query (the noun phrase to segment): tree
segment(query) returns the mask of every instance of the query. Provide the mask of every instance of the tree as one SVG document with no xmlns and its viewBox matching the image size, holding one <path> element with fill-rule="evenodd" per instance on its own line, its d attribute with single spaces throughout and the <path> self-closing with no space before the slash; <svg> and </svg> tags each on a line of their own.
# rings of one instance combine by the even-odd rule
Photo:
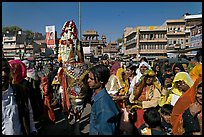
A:
<svg viewBox="0 0 204 137">
<path fill-rule="evenodd" d="M 25 33 L 27 42 L 29 43 L 33 42 L 34 34 L 31 30 L 25 30 L 24 33 Z"/>
<path fill-rule="evenodd" d="M 117 43 L 122 43 L 123 42 L 123 38 L 118 38 L 117 41 Z"/>
<path fill-rule="evenodd" d="M 23 30 L 19 27 L 17 26 L 6 26 L 8 27 L 3 27 L 2 31 L 3 33 L 7 33 L 8 30 L 9 32 L 10 33 L 14 35 L 16 35 L 17 34 L 19 30 Z"/>
</svg>

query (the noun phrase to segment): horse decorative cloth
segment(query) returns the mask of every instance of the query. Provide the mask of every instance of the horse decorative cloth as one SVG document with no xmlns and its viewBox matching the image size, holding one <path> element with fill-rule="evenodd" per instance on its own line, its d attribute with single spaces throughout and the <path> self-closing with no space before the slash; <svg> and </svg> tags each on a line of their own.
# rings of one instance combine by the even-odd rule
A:
<svg viewBox="0 0 204 137">
<path fill-rule="evenodd" d="M 83 108 L 84 104 L 84 97 L 86 96 L 87 88 L 88 90 L 87 84 L 88 86 L 86 79 L 88 72 L 88 67 L 84 62 L 84 57 L 82 45 L 78 38 L 77 37 L 77 29 L 75 24 L 74 21 L 66 21 L 62 29 L 61 38 L 59 42 L 58 59 L 58 61 L 62 62 L 62 69 L 58 76 L 62 78 L 60 78 L 63 86 L 63 100 L 64 104 L 63 105 L 64 109 L 72 112 L 75 114 L 79 114 Z"/>
</svg>

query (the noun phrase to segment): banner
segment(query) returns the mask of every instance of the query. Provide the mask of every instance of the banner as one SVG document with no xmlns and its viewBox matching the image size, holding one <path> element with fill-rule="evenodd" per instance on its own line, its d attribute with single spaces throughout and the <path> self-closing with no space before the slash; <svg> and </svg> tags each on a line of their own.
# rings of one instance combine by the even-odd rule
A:
<svg viewBox="0 0 204 137">
<path fill-rule="evenodd" d="M 54 49 L 55 47 L 55 26 L 46 26 L 46 38 L 47 48 L 50 48 Z"/>
</svg>

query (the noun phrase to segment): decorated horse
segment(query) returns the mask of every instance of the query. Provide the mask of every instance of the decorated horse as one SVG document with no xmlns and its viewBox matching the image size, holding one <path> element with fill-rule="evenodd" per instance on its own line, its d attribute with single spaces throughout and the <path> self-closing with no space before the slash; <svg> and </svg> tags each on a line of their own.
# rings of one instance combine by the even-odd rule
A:
<svg viewBox="0 0 204 137">
<path fill-rule="evenodd" d="M 82 45 L 78 38 L 77 37 L 77 29 L 75 24 L 74 21 L 66 21 L 62 29 L 61 38 L 59 42 L 58 57 L 58 61 L 63 64 L 62 65 L 59 69 L 58 74 L 58 79 L 60 83 L 62 91 L 62 110 L 68 114 L 68 119 L 71 120 L 75 119 L 75 122 L 80 121 L 81 115 L 83 111 L 85 104 L 85 100 L 87 93 L 89 89 L 87 82 L 88 78 L 88 65 L 84 63 L 84 57 Z"/>
</svg>

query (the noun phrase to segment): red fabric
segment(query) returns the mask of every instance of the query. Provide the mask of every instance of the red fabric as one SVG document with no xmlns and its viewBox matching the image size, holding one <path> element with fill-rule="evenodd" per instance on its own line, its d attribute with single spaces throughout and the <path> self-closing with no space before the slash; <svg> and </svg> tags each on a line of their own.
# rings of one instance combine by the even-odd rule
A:
<svg viewBox="0 0 204 137">
<path fill-rule="evenodd" d="M 10 60 L 8 61 L 11 67 L 11 71 L 13 76 L 13 83 L 17 84 L 21 82 L 25 77 L 26 79 L 27 74 L 27 70 L 25 65 L 22 61 L 18 60 Z"/>
<path fill-rule="evenodd" d="M 170 121 L 172 126 L 173 134 L 176 135 L 182 135 L 184 131 L 183 132 L 182 125 L 183 127 L 182 116 L 183 114 L 186 109 L 189 108 L 190 104 L 194 103 L 196 101 L 195 98 L 197 90 L 196 89 L 199 83 L 202 82 L 202 77 L 199 77 L 195 82 L 193 86 L 187 90 L 184 94 L 182 94 L 176 103 L 173 108 L 171 117 Z"/>
<path fill-rule="evenodd" d="M 48 87 L 48 81 L 47 77 L 42 77 L 41 80 L 41 86 L 43 91 L 44 99 L 44 113 L 46 117 L 47 118 L 52 121 L 54 122 L 55 120 L 55 115 L 54 110 L 51 106 L 51 102 L 53 95 L 52 97 L 52 93 L 51 93 L 47 95 L 46 96 L 46 92 Z"/>
<path fill-rule="evenodd" d="M 54 110 L 51 106 L 51 102 L 52 96 L 50 93 L 48 96 L 44 96 L 44 113 L 48 119 L 54 122 L 55 120 L 55 115 Z"/>
<path fill-rule="evenodd" d="M 65 112 L 69 110 L 71 106 L 70 100 L 67 92 L 67 77 L 64 71 L 63 70 L 62 68 L 58 74 L 59 80 L 59 82 L 60 80 L 63 88 L 63 94 L 62 103 L 63 111 L 65 111 Z"/>
<path fill-rule="evenodd" d="M 136 119 L 136 122 L 134 124 L 136 128 L 139 128 L 143 123 L 144 125 L 144 121 L 145 122 L 143 117 L 144 111 L 145 110 L 139 109 L 136 111 L 138 113 L 135 115 Z"/>
<path fill-rule="evenodd" d="M 117 75 L 116 74 L 117 71 L 121 66 L 119 62 L 115 62 L 111 68 L 110 70 L 111 74 Z"/>
</svg>

